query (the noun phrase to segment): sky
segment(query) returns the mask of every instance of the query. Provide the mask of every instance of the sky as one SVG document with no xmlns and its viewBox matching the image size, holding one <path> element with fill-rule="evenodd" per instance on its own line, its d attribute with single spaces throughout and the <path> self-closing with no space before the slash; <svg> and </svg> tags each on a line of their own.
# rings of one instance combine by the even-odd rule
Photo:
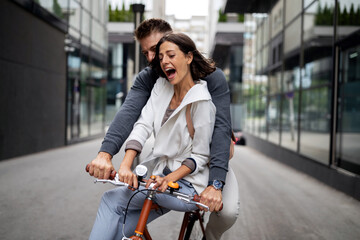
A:
<svg viewBox="0 0 360 240">
<path fill-rule="evenodd" d="M 173 14 L 178 18 L 182 19 L 185 18 L 189 18 L 194 15 L 199 16 L 204 16 L 208 14 L 208 5 L 209 0 L 166 0 L 166 15 L 173 15 Z M 152 8 L 152 2 L 157 0 L 144 0 L 140 1 L 128 0 L 109 0 L 113 7 L 114 6 L 119 5 L 117 6 L 121 7 L 123 2 L 125 2 L 125 6 L 127 6 L 135 2 L 141 2 L 145 4 L 146 10 L 151 10 Z"/>
</svg>

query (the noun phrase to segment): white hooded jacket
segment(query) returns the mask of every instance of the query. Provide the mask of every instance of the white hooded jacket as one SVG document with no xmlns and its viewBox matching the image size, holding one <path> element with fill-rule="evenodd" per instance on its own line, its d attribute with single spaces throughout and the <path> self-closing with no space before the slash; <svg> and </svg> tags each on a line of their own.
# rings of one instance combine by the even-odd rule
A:
<svg viewBox="0 0 360 240">
<path fill-rule="evenodd" d="M 191 158 L 195 160 L 196 164 L 196 169 L 190 174 L 183 178 L 192 183 L 196 191 L 200 193 L 207 187 L 209 173 L 208 164 L 210 157 L 210 146 L 215 120 L 216 109 L 211 100 L 211 96 L 207 88 L 207 83 L 201 80 L 189 90 L 178 107 L 174 111 L 165 123 L 161 127 L 161 122 L 173 96 L 174 92 L 173 86 L 165 78 L 159 78 L 153 88 L 151 95 L 131 133 L 128 140 L 136 140 L 143 146 L 148 138 L 154 133 L 155 141 L 153 150 L 142 164 L 147 166 L 151 175 L 159 175 L 163 173 L 163 169 L 167 166 L 172 171 L 178 169 L 186 158 Z M 186 106 L 192 102 L 191 111 L 191 116 L 195 131 L 193 139 L 190 137 L 186 120 Z"/>
</svg>

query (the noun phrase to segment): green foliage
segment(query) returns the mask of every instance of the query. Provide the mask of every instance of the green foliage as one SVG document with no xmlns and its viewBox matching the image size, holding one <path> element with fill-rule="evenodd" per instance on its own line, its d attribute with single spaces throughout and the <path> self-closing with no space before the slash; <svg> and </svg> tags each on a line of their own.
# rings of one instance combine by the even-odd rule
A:
<svg viewBox="0 0 360 240">
<path fill-rule="evenodd" d="M 318 25 L 333 25 L 333 12 L 334 14 L 333 8 L 328 8 L 326 3 L 323 9 L 321 9 L 320 3 L 318 6 L 317 13 L 315 19 L 315 24 Z"/>
<path fill-rule="evenodd" d="M 338 25 L 360 25 L 360 5 L 358 5 L 356 12 L 355 9 L 353 2 L 350 7 L 350 11 L 345 7 L 341 10 L 339 4 L 337 10 L 338 20 Z M 326 4 L 325 5 L 322 9 L 319 3 L 315 19 L 315 24 L 318 25 L 322 25 L 329 26 L 333 25 L 333 19 L 334 9 L 332 8 L 328 8 Z"/>
<path fill-rule="evenodd" d="M 125 5 L 123 2 L 122 7 L 122 8 L 120 11 L 117 5 L 114 10 L 113 8 L 112 10 L 111 4 L 109 4 L 109 8 L 108 12 L 109 16 L 109 22 L 132 22 L 134 17 L 131 5 L 128 11 L 125 9 Z"/>
<path fill-rule="evenodd" d="M 53 0 L 53 12 L 56 16 L 60 18 L 64 18 L 64 16 L 62 12 L 61 6 L 59 4 L 57 0 Z"/>
<path fill-rule="evenodd" d="M 221 9 L 219 9 L 219 15 L 218 22 L 227 22 L 227 18 L 226 14 L 222 13 Z"/>
<path fill-rule="evenodd" d="M 227 15 L 220 10 L 222 9 L 219 9 L 218 14 L 219 14 L 218 21 L 219 22 L 227 22 L 228 18 L 227 20 Z M 245 18 L 244 14 L 238 14 L 238 22 L 244 22 Z"/>
<path fill-rule="evenodd" d="M 238 14 L 238 22 L 244 22 L 245 18 L 244 14 Z"/>
</svg>

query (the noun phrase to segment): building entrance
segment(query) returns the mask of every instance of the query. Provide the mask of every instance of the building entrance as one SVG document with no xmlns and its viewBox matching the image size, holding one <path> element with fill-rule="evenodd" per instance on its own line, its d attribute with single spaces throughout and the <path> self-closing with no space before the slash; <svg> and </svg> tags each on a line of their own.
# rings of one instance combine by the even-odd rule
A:
<svg viewBox="0 0 360 240">
<path fill-rule="evenodd" d="M 357 44 L 360 42 L 351 40 L 352 41 L 346 41 L 347 46 L 340 46 L 339 81 L 338 102 L 337 143 L 336 153 L 337 165 L 342 168 L 357 174 L 360 174 L 360 93 L 360 45 L 355 45 L 351 46 L 349 43 Z"/>
</svg>

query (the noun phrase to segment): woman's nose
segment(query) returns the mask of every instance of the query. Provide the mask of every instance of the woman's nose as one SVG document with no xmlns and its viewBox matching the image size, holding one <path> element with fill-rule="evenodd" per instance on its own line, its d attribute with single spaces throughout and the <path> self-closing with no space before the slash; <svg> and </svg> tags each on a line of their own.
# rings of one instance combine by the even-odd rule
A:
<svg viewBox="0 0 360 240">
<path fill-rule="evenodd" d="M 162 60 L 162 63 L 168 63 L 169 62 L 169 58 L 166 56 L 164 56 Z"/>
</svg>

